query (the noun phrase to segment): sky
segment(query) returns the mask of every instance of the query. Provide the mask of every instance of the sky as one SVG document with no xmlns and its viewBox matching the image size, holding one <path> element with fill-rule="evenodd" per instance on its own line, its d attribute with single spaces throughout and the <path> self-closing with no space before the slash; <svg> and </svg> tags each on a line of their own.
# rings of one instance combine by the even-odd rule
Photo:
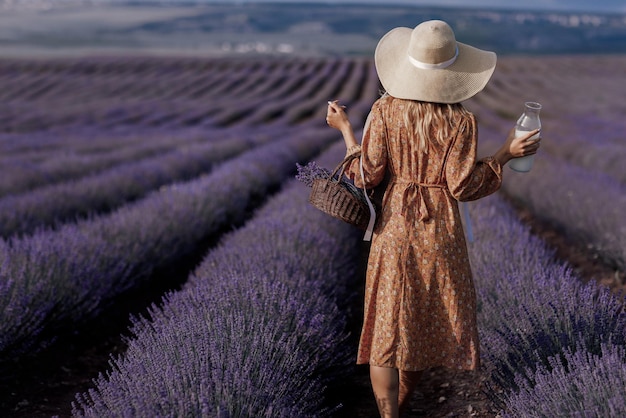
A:
<svg viewBox="0 0 626 418">
<path fill-rule="evenodd" d="M 0 10 L 20 8 L 48 8 L 64 4 L 73 4 L 124 3 L 128 2 L 141 3 L 179 4 L 186 3 L 214 4 L 221 3 L 242 4 L 264 2 L 303 3 L 350 4 L 368 4 L 385 5 L 398 4 L 403 5 L 426 6 L 456 7 L 469 8 L 544 11 L 575 12 L 593 12 L 626 14 L 626 0 L 525 0 L 521 1 L 509 0 L 0 0 Z"/>
<path fill-rule="evenodd" d="M 421 5 L 451 7 L 459 7 L 536 10 L 571 11 L 605 12 L 612 13 L 626 13 L 626 0 L 526 0 L 522 1 L 508 0 L 380 0 L 376 1 L 372 0 L 341 0 L 337 1 L 325 0 L 272 0 L 278 2 L 303 3 L 309 2 L 345 4 L 358 3 L 376 4 L 381 5 L 386 4 Z M 251 3 L 268 0 L 194 0 L 200 3 Z M 188 1 L 190 0 L 166 0 L 166 2 Z"/>
</svg>

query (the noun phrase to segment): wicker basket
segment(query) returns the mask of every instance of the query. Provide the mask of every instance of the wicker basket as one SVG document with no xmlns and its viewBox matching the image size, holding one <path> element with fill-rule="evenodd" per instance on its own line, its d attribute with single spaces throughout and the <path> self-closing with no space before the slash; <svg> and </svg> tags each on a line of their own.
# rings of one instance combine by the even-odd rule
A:
<svg viewBox="0 0 626 418">
<path fill-rule="evenodd" d="M 363 190 L 357 188 L 344 180 L 343 174 L 345 166 L 358 155 L 352 155 L 345 158 L 337 167 L 328 178 L 322 178 L 313 180 L 311 193 L 309 197 L 309 202 L 317 208 L 326 213 L 334 217 L 358 227 L 364 230 L 367 228 L 370 216 L 370 211 Z"/>
</svg>

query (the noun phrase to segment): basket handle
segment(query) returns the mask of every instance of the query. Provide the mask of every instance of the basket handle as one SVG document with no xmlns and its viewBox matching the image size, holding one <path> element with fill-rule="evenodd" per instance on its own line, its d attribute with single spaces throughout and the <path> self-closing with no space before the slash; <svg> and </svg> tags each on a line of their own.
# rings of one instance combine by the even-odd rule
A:
<svg viewBox="0 0 626 418">
<path fill-rule="evenodd" d="M 335 176 L 338 172 L 339 174 L 337 178 L 340 182 L 345 169 L 346 165 L 354 159 L 358 157 L 358 153 L 353 153 L 353 154 L 346 156 L 339 164 L 334 170 L 331 174 L 328 180 L 328 181 L 332 181 Z"/>
</svg>

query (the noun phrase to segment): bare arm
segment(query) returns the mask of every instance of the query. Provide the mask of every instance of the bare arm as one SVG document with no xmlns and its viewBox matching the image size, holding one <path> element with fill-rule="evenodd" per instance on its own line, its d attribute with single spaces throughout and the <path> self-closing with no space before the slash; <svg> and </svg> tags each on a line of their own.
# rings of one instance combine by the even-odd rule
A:
<svg viewBox="0 0 626 418">
<path fill-rule="evenodd" d="M 347 149 L 347 153 L 351 153 L 351 151 L 358 147 L 358 143 L 354 134 L 354 132 L 348 117 L 345 111 L 345 106 L 339 105 L 337 100 L 333 101 L 329 101 L 328 105 L 326 121 L 329 126 L 338 130 L 341 132 Z"/>
</svg>

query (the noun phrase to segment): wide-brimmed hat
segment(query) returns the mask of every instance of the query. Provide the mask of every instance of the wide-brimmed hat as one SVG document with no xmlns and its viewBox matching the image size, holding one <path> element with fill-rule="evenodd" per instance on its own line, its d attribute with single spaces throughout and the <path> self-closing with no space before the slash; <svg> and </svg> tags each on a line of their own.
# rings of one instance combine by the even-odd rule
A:
<svg viewBox="0 0 626 418">
<path fill-rule="evenodd" d="M 399 98 L 441 103 L 457 103 L 470 98 L 482 90 L 489 80 L 495 68 L 497 59 L 495 53 L 479 49 L 456 41 L 453 30 L 446 22 L 439 20 L 432 20 L 421 23 L 413 29 L 400 27 L 391 30 L 380 39 L 375 52 L 375 63 L 379 78 L 384 89 L 392 96 Z"/>
</svg>

